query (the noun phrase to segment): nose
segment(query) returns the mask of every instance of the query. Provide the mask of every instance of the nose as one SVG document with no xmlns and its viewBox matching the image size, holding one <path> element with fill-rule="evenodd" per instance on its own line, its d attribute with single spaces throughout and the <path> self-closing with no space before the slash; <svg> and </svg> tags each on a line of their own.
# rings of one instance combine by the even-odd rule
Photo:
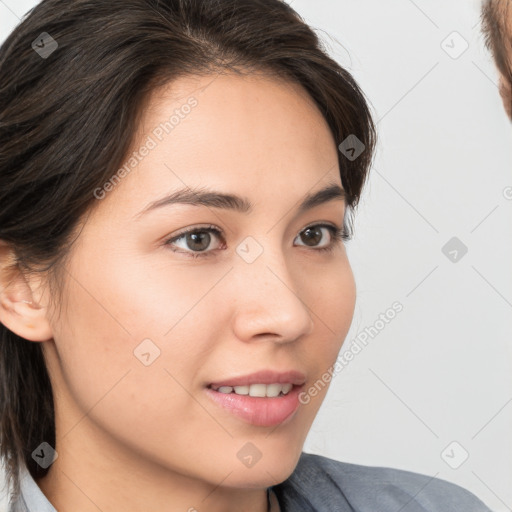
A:
<svg viewBox="0 0 512 512">
<path fill-rule="evenodd" d="M 311 333 L 314 326 L 311 309 L 307 305 L 307 298 L 299 295 L 300 287 L 296 286 L 305 275 L 297 269 L 292 276 L 282 254 L 265 250 L 261 256 L 254 262 L 249 264 L 243 261 L 239 261 L 232 273 L 232 280 L 235 306 L 233 328 L 238 339 L 249 342 L 258 339 L 284 343 L 292 342 Z"/>
</svg>

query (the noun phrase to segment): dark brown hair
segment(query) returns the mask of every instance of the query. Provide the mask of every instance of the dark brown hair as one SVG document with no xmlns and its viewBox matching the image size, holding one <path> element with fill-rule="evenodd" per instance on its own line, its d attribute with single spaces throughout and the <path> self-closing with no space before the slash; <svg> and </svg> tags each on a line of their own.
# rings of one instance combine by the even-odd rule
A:
<svg viewBox="0 0 512 512">
<path fill-rule="evenodd" d="M 107 182 L 121 166 L 134 137 L 149 92 L 181 76 L 219 73 L 242 69 L 267 72 L 302 85 L 315 102 L 331 129 L 336 145 L 354 134 L 366 148 L 356 160 L 338 153 L 342 184 L 347 193 L 347 205 L 349 214 L 357 204 L 373 158 L 376 138 L 375 128 L 366 99 L 351 74 L 330 57 L 314 31 L 286 2 L 273 0 L 44 0 L 28 13 L 0 47 L 0 240 L 5 240 L 16 256 L 3 271 L 43 272 L 57 293 L 62 290 L 62 270 L 78 223 L 97 203 L 93 191 Z M 35 479 L 47 473 L 32 459 L 32 452 L 44 441 L 55 447 L 54 401 L 41 345 L 21 338 L 0 324 L 0 454 L 5 464 L 9 485 L 19 494 L 18 470 L 23 462 Z M 50 55 L 42 56 L 32 45 L 42 38 L 48 48 L 58 45 Z"/>
</svg>

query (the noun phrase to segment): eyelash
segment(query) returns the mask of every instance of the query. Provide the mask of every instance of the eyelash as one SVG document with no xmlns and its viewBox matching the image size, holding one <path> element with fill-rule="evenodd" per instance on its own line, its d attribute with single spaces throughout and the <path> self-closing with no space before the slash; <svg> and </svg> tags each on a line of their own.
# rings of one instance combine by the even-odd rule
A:
<svg viewBox="0 0 512 512">
<path fill-rule="evenodd" d="M 191 233 L 213 232 L 217 235 L 222 235 L 222 231 L 212 224 L 205 227 L 195 227 L 189 230 L 180 233 L 165 241 L 164 245 L 170 247 L 173 252 L 178 253 L 186 254 L 187 257 L 198 258 L 212 256 L 213 250 L 199 252 L 178 250 L 172 248 L 171 244 Z M 306 229 L 325 227 L 331 232 L 332 242 L 327 246 L 312 250 L 327 254 L 331 252 L 344 241 L 352 240 L 352 235 L 348 233 L 345 227 L 341 228 L 330 224 L 320 223 L 311 225 L 305 227 L 301 232 L 308 230 Z"/>
</svg>

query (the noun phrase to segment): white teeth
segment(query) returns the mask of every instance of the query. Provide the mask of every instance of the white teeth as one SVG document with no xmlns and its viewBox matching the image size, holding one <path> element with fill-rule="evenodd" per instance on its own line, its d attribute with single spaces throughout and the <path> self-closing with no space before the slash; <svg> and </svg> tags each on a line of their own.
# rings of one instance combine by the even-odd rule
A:
<svg viewBox="0 0 512 512">
<path fill-rule="evenodd" d="M 235 393 L 241 395 L 249 395 L 249 386 L 235 386 L 234 389 Z"/>
<path fill-rule="evenodd" d="M 287 383 L 283 385 L 283 389 L 282 390 L 283 394 L 288 394 L 291 389 L 292 389 L 293 385 L 294 384 L 288 383 Z"/>
<path fill-rule="evenodd" d="M 279 383 L 274 383 L 272 384 L 256 384 L 237 386 L 222 386 L 216 389 L 216 391 L 227 394 L 234 392 L 235 394 L 244 395 L 248 395 L 254 397 L 278 397 L 281 393 L 285 395 L 289 393 L 293 386 L 291 383 L 287 383 L 283 384 Z"/>
<path fill-rule="evenodd" d="M 269 397 L 274 397 L 278 396 L 282 389 L 282 385 L 280 384 L 271 384 L 266 386 L 266 396 Z"/>
<path fill-rule="evenodd" d="M 266 396 L 267 386 L 264 384 L 251 384 L 249 390 L 249 395 L 253 397 L 264 397 Z"/>
</svg>

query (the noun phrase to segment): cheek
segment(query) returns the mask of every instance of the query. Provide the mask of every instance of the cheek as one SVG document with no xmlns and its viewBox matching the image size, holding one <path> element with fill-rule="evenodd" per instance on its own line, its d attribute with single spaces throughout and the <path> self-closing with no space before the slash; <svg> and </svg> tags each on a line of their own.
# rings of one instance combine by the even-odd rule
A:
<svg viewBox="0 0 512 512">
<path fill-rule="evenodd" d="M 170 368 L 180 381 L 190 380 L 211 349 L 215 326 L 219 324 L 218 314 L 225 303 L 211 293 L 230 267 L 218 265 L 214 269 L 207 265 L 192 266 L 189 262 L 177 262 L 163 252 L 156 257 L 152 253 L 142 254 L 131 247 L 115 249 L 105 246 L 93 248 L 84 246 L 73 260 L 67 293 L 68 303 L 66 319 L 57 327 L 60 331 L 59 337 L 63 342 L 59 350 L 70 368 L 83 372 L 83 388 L 96 389 L 96 383 L 111 382 L 116 376 L 120 378 L 128 369 L 160 367 L 160 372 L 169 379 L 163 368 Z M 149 366 L 144 366 L 142 359 L 152 361 Z"/>
<path fill-rule="evenodd" d="M 71 431 L 73 436 L 81 436 L 91 426 L 142 453 L 148 458 L 167 464 L 182 464 L 192 452 L 197 459 L 204 448 L 203 444 L 218 445 L 220 435 L 213 422 L 192 396 L 197 385 L 194 380 L 211 344 L 207 336 L 196 336 L 199 316 L 205 321 L 204 308 L 196 314 L 193 310 L 180 321 L 189 308 L 183 303 L 176 307 L 180 314 L 172 314 L 172 304 L 168 301 L 153 301 L 142 299 L 136 293 L 126 294 L 127 280 L 115 282 L 112 273 L 97 281 L 87 280 L 88 293 L 79 285 L 72 286 L 66 317 L 55 332 L 55 342 L 58 348 L 59 360 L 57 388 L 62 391 L 59 405 L 65 432 Z M 162 310 L 155 311 L 156 304 L 167 304 Z M 118 291 L 120 300 L 111 302 Z M 195 300 L 202 295 L 196 289 Z M 205 428 L 213 432 L 205 437 Z M 163 334 L 174 326 L 168 336 Z M 144 339 L 143 349 L 137 349 Z M 87 412 L 87 422 L 82 420 Z M 182 425 L 189 425 L 185 431 Z"/>
<path fill-rule="evenodd" d="M 194 363 L 195 354 L 201 355 L 205 335 L 195 337 L 202 324 L 193 325 L 189 322 L 194 318 L 195 309 L 201 309 L 203 326 L 209 322 L 208 311 L 197 304 L 216 280 L 216 275 L 206 275 L 191 282 L 191 275 L 176 269 L 158 268 L 135 257 L 124 255 L 118 262 L 89 260 L 87 265 L 81 265 L 78 259 L 71 273 L 74 277 L 69 287 L 65 320 L 58 325 L 59 339 L 64 341 L 59 349 L 70 368 L 85 370 L 84 381 L 92 385 L 120 375 L 130 368 L 138 369 L 160 364 L 174 367 L 186 374 Z M 196 338 L 192 344 L 186 336 Z"/>
<path fill-rule="evenodd" d="M 356 287 L 353 272 L 346 256 L 317 273 L 317 280 L 308 281 L 310 302 L 307 303 L 310 308 L 317 327 L 317 335 L 321 332 L 331 340 L 327 345 L 332 348 L 331 352 L 336 352 L 340 349 L 352 321 L 356 298 Z M 314 290 L 315 282 L 319 283 Z"/>
<path fill-rule="evenodd" d="M 350 328 L 352 322 L 356 298 L 356 287 L 354 277 L 348 259 L 344 258 L 341 263 L 331 266 L 317 277 L 321 284 L 315 293 L 309 293 L 312 302 L 307 302 L 315 323 L 315 333 L 301 345 L 302 350 L 301 355 L 302 360 L 307 362 L 312 371 L 304 390 L 302 401 L 303 406 L 302 411 L 304 423 L 309 429 L 326 395 L 332 380 L 336 377 L 337 372 L 335 365 L 343 343 Z"/>
</svg>

